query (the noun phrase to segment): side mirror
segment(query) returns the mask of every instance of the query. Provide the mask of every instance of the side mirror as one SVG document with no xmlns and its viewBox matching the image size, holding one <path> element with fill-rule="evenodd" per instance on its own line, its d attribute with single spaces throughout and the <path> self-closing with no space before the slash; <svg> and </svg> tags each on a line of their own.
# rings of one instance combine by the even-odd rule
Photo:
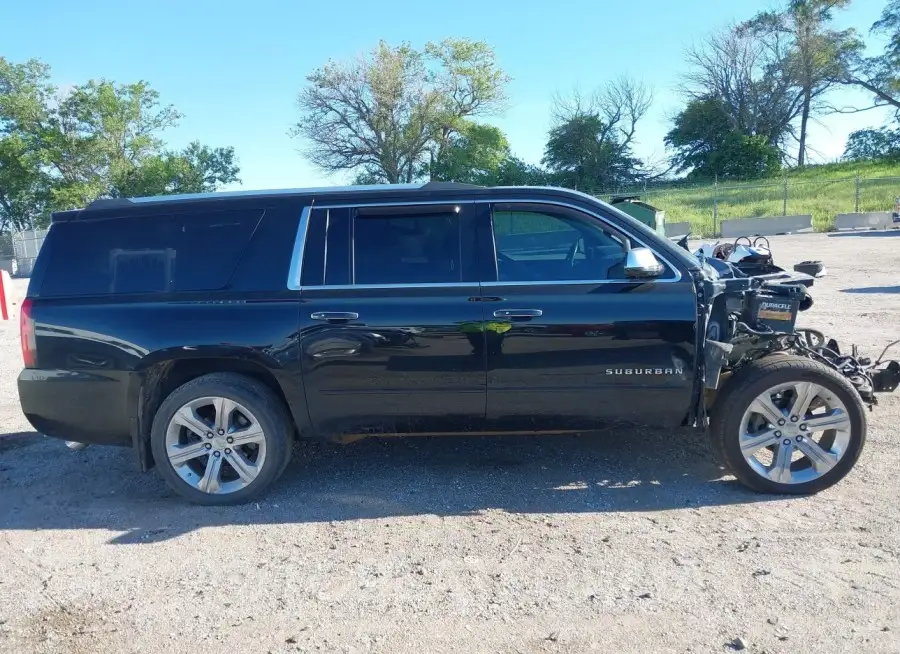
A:
<svg viewBox="0 0 900 654">
<path fill-rule="evenodd" d="M 645 247 L 639 247 L 629 250 L 627 253 L 624 271 L 626 278 L 653 278 L 658 276 L 664 272 L 664 266 L 660 263 L 651 250 Z"/>
</svg>

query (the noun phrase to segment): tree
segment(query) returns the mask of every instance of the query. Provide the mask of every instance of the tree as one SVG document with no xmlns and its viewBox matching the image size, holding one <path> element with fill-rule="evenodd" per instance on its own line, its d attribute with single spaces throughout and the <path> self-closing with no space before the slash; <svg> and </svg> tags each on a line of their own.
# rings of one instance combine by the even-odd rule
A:
<svg viewBox="0 0 900 654">
<path fill-rule="evenodd" d="M 347 62 L 330 62 L 307 77 L 308 84 L 299 94 L 298 101 L 301 117 L 292 131 L 293 136 L 305 138 L 308 143 L 305 154 L 313 164 L 329 172 L 348 170 L 360 171 L 358 178 L 369 181 L 395 183 L 412 181 L 428 174 L 433 163 L 443 158 L 443 152 L 462 131 L 471 119 L 497 112 L 505 102 L 504 90 L 508 78 L 496 64 L 493 52 L 485 43 L 466 39 L 447 39 L 438 43 L 429 42 L 421 52 L 404 43 L 394 48 L 383 41 L 366 56 Z"/>
<path fill-rule="evenodd" d="M 621 78 L 597 91 L 588 99 L 575 92 L 570 98 L 557 98 L 554 109 L 555 123 L 550 131 L 542 162 L 562 185 L 582 189 L 608 188 L 635 181 L 642 177 L 641 162 L 633 156 L 631 148 L 638 123 L 646 114 L 652 102 L 651 91 L 641 84 L 625 78 Z"/>
<path fill-rule="evenodd" d="M 485 185 L 491 184 L 496 180 L 500 166 L 506 161 L 510 154 L 509 144 L 505 135 L 497 127 L 471 122 L 467 122 L 458 128 L 458 132 L 449 137 L 447 144 L 443 146 L 430 166 L 430 179 L 437 181 L 449 181 Z"/>
<path fill-rule="evenodd" d="M 836 9 L 845 8 L 851 0 L 789 0 L 784 10 L 762 12 L 742 25 L 742 28 L 762 37 L 764 44 L 771 43 L 777 46 L 778 42 L 773 36 L 782 35 L 788 39 L 788 47 L 785 55 L 773 50 L 773 59 L 778 65 L 772 74 L 782 74 L 796 82 L 800 96 L 799 112 L 800 118 L 797 158 L 798 167 L 806 163 L 808 128 L 810 118 L 827 109 L 820 101 L 835 84 L 846 57 L 855 47 L 855 30 L 836 31 L 826 28 Z"/>
<path fill-rule="evenodd" d="M 21 229 L 39 219 L 49 198 L 49 179 L 42 167 L 36 136 L 32 130 L 22 129 L 36 125 L 46 119 L 46 107 L 51 100 L 53 89 L 48 83 L 49 71 L 48 66 L 37 60 L 31 60 L 23 64 L 13 64 L 0 56 L 0 231 L 11 228 Z"/>
<path fill-rule="evenodd" d="M 48 180 L 41 170 L 40 163 L 22 139 L 17 135 L 0 136 L 0 232 L 9 229 L 23 229 L 39 220 L 48 199 L 49 187 Z"/>
<path fill-rule="evenodd" d="M 114 184 L 150 158 L 159 155 L 164 149 L 159 133 L 175 125 L 181 116 L 172 106 L 160 106 L 158 93 L 145 82 L 119 85 L 104 80 L 98 81 L 91 80 L 74 88 L 56 107 L 49 110 L 49 121 L 39 127 L 44 162 L 50 166 L 55 178 L 51 192 L 52 204 L 59 208 L 81 207 L 99 197 L 114 195 Z"/>
<path fill-rule="evenodd" d="M 21 228 L 27 224 L 46 222 L 47 211 L 81 207 L 100 197 L 214 190 L 221 185 L 237 181 L 238 168 L 232 148 L 212 148 L 194 142 L 181 152 L 173 152 L 165 146 L 160 134 L 176 124 L 181 115 L 171 106 L 160 104 L 158 93 L 145 82 L 121 85 L 104 80 L 91 80 L 63 94 L 51 84 L 49 67 L 36 59 L 17 65 L 0 57 L 0 228 Z"/>
<path fill-rule="evenodd" d="M 542 168 L 524 161 L 511 155 L 501 162 L 496 171 L 492 185 L 501 186 L 542 186 L 554 183 L 551 174 Z"/>
<path fill-rule="evenodd" d="M 855 131 L 848 137 L 843 158 L 850 161 L 859 161 L 877 159 L 887 159 L 897 161 L 900 157 L 900 129 L 892 129 L 883 127 L 878 129 L 867 129 Z"/>
<path fill-rule="evenodd" d="M 177 153 L 167 152 L 146 157 L 138 166 L 131 167 L 114 179 L 110 195 L 119 197 L 151 196 L 184 193 L 198 193 L 215 191 L 220 185 L 228 184 L 238 181 L 239 168 L 235 163 L 234 148 L 211 148 L 194 141 L 184 151 Z"/>
<path fill-rule="evenodd" d="M 673 128 L 665 137 L 666 144 L 674 150 L 672 161 L 677 172 L 689 171 L 689 177 L 703 179 L 751 178 L 770 175 L 780 168 L 780 152 L 764 136 L 743 134 L 734 128 L 725 103 L 721 98 L 710 97 L 690 101 L 686 107 L 675 119 Z"/>
<path fill-rule="evenodd" d="M 888 39 L 882 54 L 872 57 L 864 57 L 864 44 L 858 39 L 853 50 L 846 58 L 846 63 L 838 78 L 842 83 L 859 87 L 872 94 L 873 102 L 871 106 L 860 109 L 846 108 L 839 110 L 843 113 L 853 113 L 879 107 L 889 107 L 894 110 L 896 119 L 900 121 L 900 0 L 890 0 L 885 7 L 879 19 L 871 26 L 870 33 L 883 35 Z"/>
<path fill-rule="evenodd" d="M 802 111 L 802 98 L 790 61 L 790 42 L 777 30 L 765 36 L 741 26 L 733 26 L 723 31 L 710 35 L 704 41 L 688 50 L 687 57 L 691 70 L 683 76 L 682 92 L 689 100 L 719 99 L 731 130 L 745 136 L 759 136 L 786 155 L 789 143 L 794 134 L 793 123 Z"/>
</svg>

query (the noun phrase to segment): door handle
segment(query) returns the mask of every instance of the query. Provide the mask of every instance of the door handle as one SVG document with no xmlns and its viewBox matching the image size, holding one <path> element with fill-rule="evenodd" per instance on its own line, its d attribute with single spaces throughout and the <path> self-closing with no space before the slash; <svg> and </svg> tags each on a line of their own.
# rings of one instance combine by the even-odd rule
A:
<svg viewBox="0 0 900 654">
<path fill-rule="evenodd" d="M 538 309 L 500 309 L 493 312 L 494 317 L 501 318 L 513 318 L 528 319 L 542 316 L 542 310 Z"/>
<path fill-rule="evenodd" d="M 310 314 L 310 318 L 314 320 L 319 320 L 332 322 L 333 321 L 342 321 L 355 320 L 359 318 L 359 314 L 355 312 L 314 312 Z"/>
</svg>

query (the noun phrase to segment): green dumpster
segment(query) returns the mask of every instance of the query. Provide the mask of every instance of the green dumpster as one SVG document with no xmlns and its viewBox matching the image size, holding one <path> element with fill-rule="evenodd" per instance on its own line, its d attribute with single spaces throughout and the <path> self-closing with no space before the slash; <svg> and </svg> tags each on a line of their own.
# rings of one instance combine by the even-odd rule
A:
<svg viewBox="0 0 900 654">
<path fill-rule="evenodd" d="M 650 204 L 640 199 L 640 196 L 613 196 L 610 203 L 620 210 L 648 226 L 662 236 L 666 237 L 665 228 L 665 212 Z"/>
</svg>

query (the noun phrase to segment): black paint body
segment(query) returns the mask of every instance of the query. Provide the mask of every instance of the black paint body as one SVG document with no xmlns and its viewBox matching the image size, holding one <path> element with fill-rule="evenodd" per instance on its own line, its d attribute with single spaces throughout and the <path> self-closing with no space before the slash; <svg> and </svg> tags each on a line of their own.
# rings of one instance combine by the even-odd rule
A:
<svg viewBox="0 0 900 654">
<path fill-rule="evenodd" d="M 685 252 L 609 206 L 582 194 L 556 189 L 426 188 L 284 193 L 147 202 L 57 214 L 37 263 L 28 291 L 38 361 L 19 375 L 20 404 L 34 428 L 50 436 L 91 443 L 143 446 L 148 437 L 157 386 L 174 371 L 237 370 L 265 380 L 286 400 L 301 436 L 337 439 L 380 433 L 415 434 L 589 429 L 617 421 L 676 426 L 697 406 L 697 263 Z M 509 284 L 498 280 L 491 223 L 492 205 L 499 203 L 544 203 L 576 211 L 652 249 L 668 268 L 662 279 Z M 418 206 L 452 206 L 458 215 L 462 266 L 457 281 L 417 285 L 353 285 L 354 226 L 357 213 L 372 208 Z M 133 270 L 120 253 L 145 252 L 151 281 L 131 288 L 108 287 L 110 260 L 121 270 Z M 495 310 L 540 310 L 540 315 L 497 319 Z M 326 321 L 312 317 L 323 312 L 346 317 Z M 114 234 L 127 222 L 129 231 L 119 239 Z M 195 238 L 190 228 L 202 223 Z"/>
</svg>

